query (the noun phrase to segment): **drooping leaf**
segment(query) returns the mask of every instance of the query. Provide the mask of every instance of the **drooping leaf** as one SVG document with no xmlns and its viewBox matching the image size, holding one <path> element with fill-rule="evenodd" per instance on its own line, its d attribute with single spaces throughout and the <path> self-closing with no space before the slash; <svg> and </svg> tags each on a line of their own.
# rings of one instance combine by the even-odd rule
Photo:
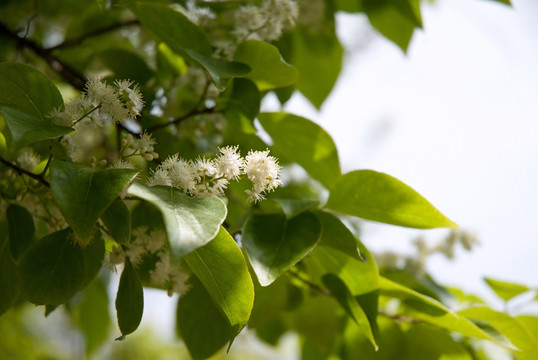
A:
<svg viewBox="0 0 538 360">
<path fill-rule="evenodd" d="M 231 337 L 235 337 L 247 323 L 253 306 L 254 296 L 254 290 L 252 280 L 242 253 L 234 240 L 222 226 L 219 232 L 215 238 L 207 244 L 195 250 L 185 257 L 187 264 L 204 286 L 215 303 L 231 325 Z"/>
<path fill-rule="evenodd" d="M 405 306 L 405 310 L 404 314 L 415 318 L 447 330 L 455 331 L 467 336 L 499 342 L 502 346 L 509 346 L 509 344 L 503 343 L 493 337 L 460 314 L 452 312 L 439 302 L 433 299 L 408 288 L 393 282 L 380 276 L 380 291 L 383 296 L 393 297 L 401 299 Z"/>
<path fill-rule="evenodd" d="M 202 284 L 195 276 L 191 276 L 190 281 L 191 287 L 188 292 L 179 298 L 177 310 L 177 329 L 181 337 L 185 343 L 190 354 L 194 360 L 202 360 L 208 358 L 224 346 L 230 339 L 232 335 L 232 330 L 229 323 L 226 318 L 215 304 L 212 298 L 206 289 Z"/>
<path fill-rule="evenodd" d="M 474 360 L 465 347 L 460 343 L 454 340 L 448 333 L 427 324 L 416 324 L 408 329 L 405 333 L 405 348 L 400 350 L 405 355 L 398 358 L 405 360 L 428 360 L 432 359 L 453 360 Z"/>
<path fill-rule="evenodd" d="M 322 228 L 322 232 L 319 244 L 321 246 L 325 246 L 333 248 L 342 252 L 359 260 L 363 261 L 359 250 L 356 237 L 352 233 L 342 222 L 339 218 L 332 214 L 325 211 L 317 211 L 315 214 L 321 222 Z"/>
<path fill-rule="evenodd" d="M 528 286 L 520 284 L 512 283 L 493 279 L 489 278 L 485 278 L 484 280 L 495 293 L 501 298 L 505 301 L 507 301 L 516 296 L 530 290 Z"/>
<path fill-rule="evenodd" d="M 107 338 L 110 321 L 108 306 L 108 297 L 105 285 L 99 281 L 94 281 L 82 292 L 80 302 L 78 302 L 73 310 L 79 327 L 84 335 L 85 342 L 86 354 L 92 354 L 103 342 Z"/>
<path fill-rule="evenodd" d="M 35 233 L 35 228 L 32 216 L 25 207 L 11 203 L 6 210 L 6 217 L 8 222 L 9 236 L 9 246 L 14 260 L 18 260 L 19 258 L 28 248 L 32 244 Z"/>
<path fill-rule="evenodd" d="M 17 270 L 17 266 L 13 258 L 11 253 L 7 236 L 8 231 L 7 230 L 8 226 L 5 221 L 1 221 L 0 224 L 0 295 L 0 316 L 13 306 L 18 297 L 20 288 L 19 275 Z"/>
<path fill-rule="evenodd" d="M 42 73 L 30 66 L 24 64 L 4 62 L 0 64 L 0 82 L 2 86 L 0 90 L 0 110 L 3 114 L 13 137 L 14 142 L 19 146 L 23 146 L 32 142 L 57 137 L 73 130 L 70 128 L 53 125 L 47 116 L 54 107 L 63 108 L 63 101 L 60 93 L 54 84 Z"/>
<path fill-rule="evenodd" d="M 244 227 L 242 242 L 254 270 L 261 285 L 266 287 L 279 277 L 282 273 L 302 259 L 306 254 L 314 248 L 320 238 L 321 226 L 319 220 L 311 213 L 301 213 L 295 217 L 287 220 L 284 214 L 254 214 L 247 221 Z"/>
<path fill-rule="evenodd" d="M 131 195 L 138 197 L 149 202 L 159 208 L 162 213 L 165 224 L 169 242 L 174 255 L 177 257 L 181 257 L 206 244 L 214 238 L 219 231 L 220 226 L 226 217 L 226 207 L 222 201 L 216 197 L 210 197 L 201 199 L 191 197 L 179 190 L 171 187 L 161 186 L 146 187 L 140 184 L 135 182 L 130 187 L 128 191 Z"/>
<path fill-rule="evenodd" d="M 125 264 L 120 280 L 115 304 L 117 315 L 118 324 L 123 337 L 135 331 L 138 327 L 141 321 L 143 312 L 144 304 L 143 288 L 136 272 L 128 257 L 126 257 Z"/>
<path fill-rule="evenodd" d="M 101 236 L 100 232 L 96 232 L 91 241 L 82 249 L 82 253 L 84 260 L 85 267 L 86 271 L 85 270 L 86 275 L 84 281 L 80 285 L 80 289 L 85 288 L 97 275 L 102 266 L 104 258 L 105 252 L 105 245 L 104 240 Z"/>
<path fill-rule="evenodd" d="M 274 89 L 291 85 L 297 82 L 299 78 L 299 74 L 297 70 L 283 60 L 277 48 L 269 43 L 253 40 L 249 40 L 241 43 L 238 47 L 234 56 L 234 60 L 248 65 L 252 70 L 246 77 L 254 81 L 257 85 L 260 91 L 264 91 Z"/>
<path fill-rule="evenodd" d="M 287 113 L 264 113 L 257 116 L 263 127 L 269 134 L 273 140 L 272 150 L 276 156 L 295 162 L 302 166 L 313 178 L 320 181 L 324 186 L 330 188 L 341 175 L 337 149 L 330 135 L 318 125 L 307 119 Z"/>
<path fill-rule="evenodd" d="M 326 274 L 321 278 L 324 284 L 350 317 L 354 320 L 375 349 L 376 351 L 378 347 L 375 339 L 374 334 L 367 315 L 361 307 L 355 298 L 354 298 L 344 282 L 338 277 L 338 276 L 331 274 Z"/>
<path fill-rule="evenodd" d="M 379 346 L 378 352 L 376 351 L 357 324 L 353 321 L 348 322 L 347 326 L 343 335 L 343 352 L 346 356 L 342 360 L 362 359 L 361 358 L 372 360 L 388 360 L 399 359 L 405 355 L 406 340 L 402 331 L 398 325 L 394 320 L 383 317 L 379 317 L 377 322 L 379 326 L 379 333 L 377 336 L 377 342 Z"/>
<path fill-rule="evenodd" d="M 337 179 L 332 188 L 326 207 L 342 213 L 380 222 L 408 227 L 425 229 L 443 227 L 458 229 L 457 225 L 445 216 L 430 203 L 413 189 L 390 175 L 369 170 L 358 170 L 346 174 Z"/>
<path fill-rule="evenodd" d="M 315 200 L 302 200 L 298 199 L 276 198 L 270 199 L 275 202 L 279 205 L 286 216 L 289 219 L 294 217 L 301 213 L 311 209 L 319 205 L 319 201 Z"/>
<path fill-rule="evenodd" d="M 121 244 L 128 244 L 131 239 L 131 218 L 129 210 L 123 201 L 119 199 L 115 199 L 112 203 L 101 216 L 101 219 L 115 241 Z"/>
<path fill-rule="evenodd" d="M 512 6 L 511 1 L 512 0 L 490 0 L 493 1 L 497 2 L 510 6 Z"/>
<path fill-rule="evenodd" d="M 82 249 L 70 239 L 72 229 L 65 229 L 49 235 L 36 242 L 21 258 L 19 264 L 19 270 L 21 278 L 21 288 L 23 297 L 32 303 L 46 305 L 57 305 L 67 302 L 80 288 L 86 277 L 86 267 Z"/>
<path fill-rule="evenodd" d="M 62 213 L 77 235 L 85 242 L 89 241 L 93 234 L 97 220 L 123 190 L 136 176 L 137 171 L 128 169 L 94 169 L 78 164 L 54 160 L 50 165 L 51 177 L 51 187 L 52 193 Z"/>
<path fill-rule="evenodd" d="M 336 35 L 334 25 L 331 31 L 321 31 L 316 33 L 312 33 L 306 28 L 298 25 L 293 33 L 293 53 L 291 63 L 296 67 L 300 74 L 300 78 L 296 85 L 297 88 L 318 110 L 332 90 L 340 73 L 343 57 L 343 49 Z"/>
</svg>

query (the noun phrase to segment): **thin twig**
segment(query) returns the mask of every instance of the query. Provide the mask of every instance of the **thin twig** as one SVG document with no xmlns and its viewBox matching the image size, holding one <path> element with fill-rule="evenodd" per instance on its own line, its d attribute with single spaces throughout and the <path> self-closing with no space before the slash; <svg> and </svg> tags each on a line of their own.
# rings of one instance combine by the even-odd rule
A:
<svg viewBox="0 0 538 360">
<path fill-rule="evenodd" d="M 29 176 L 29 177 L 38 181 L 44 185 L 48 187 L 50 187 L 50 183 L 42 177 L 19 167 L 16 165 L 6 160 L 2 157 L 0 155 L 0 162 L 7 166 L 8 167 L 16 171 L 19 175 L 24 175 L 22 174 Z"/>
<path fill-rule="evenodd" d="M 86 40 L 92 37 L 98 36 L 127 26 L 139 25 L 140 23 L 138 20 L 134 19 L 128 21 L 116 23 L 100 28 L 94 30 L 71 39 L 68 39 L 57 45 L 50 47 L 45 50 L 52 51 L 65 48 L 76 46 L 80 44 Z"/>
<path fill-rule="evenodd" d="M 399 314 L 389 314 L 385 312 L 380 310 L 379 312 L 378 310 L 378 315 L 395 320 L 399 322 L 414 323 L 418 323 L 422 322 L 420 320 L 407 315 Z"/>
<path fill-rule="evenodd" d="M 20 36 L 14 31 L 10 29 L 4 24 L 0 22 L 0 33 L 5 35 L 15 40 L 20 45 L 33 51 L 37 55 L 46 61 L 50 68 L 60 75 L 70 84 L 77 89 L 83 91 L 86 81 L 85 77 L 77 71 L 52 54 L 49 50 L 45 49 L 35 42 Z"/>
<path fill-rule="evenodd" d="M 155 125 L 150 127 L 145 130 L 150 133 L 151 133 L 155 131 L 166 127 L 172 125 L 176 125 L 192 117 L 197 115 L 214 113 L 216 108 L 212 107 L 211 108 L 207 108 L 200 110 L 198 110 L 195 108 L 186 114 L 179 117 L 170 122 Z"/>
<path fill-rule="evenodd" d="M 44 168 L 40 174 L 39 173 L 38 177 L 39 175 L 42 179 L 44 175 L 45 175 L 47 170 L 48 170 L 50 163 L 52 160 L 53 156 L 52 151 L 52 147 L 49 148 L 50 152 L 49 156 Z"/>
</svg>

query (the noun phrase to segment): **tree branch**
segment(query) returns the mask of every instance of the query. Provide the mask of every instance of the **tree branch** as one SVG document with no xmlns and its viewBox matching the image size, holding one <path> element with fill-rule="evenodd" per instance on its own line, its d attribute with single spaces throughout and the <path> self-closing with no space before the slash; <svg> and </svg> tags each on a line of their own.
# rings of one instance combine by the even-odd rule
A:
<svg viewBox="0 0 538 360">
<path fill-rule="evenodd" d="M 155 125 L 150 127 L 145 130 L 150 133 L 151 133 L 155 131 L 166 127 L 172 125 L 176 125 L 189 118 L 197 115 L 214 113 L 215 111 L 215 107 L 210 107 L 212 108 L 207 108 L 200 110 L 198 110 L 195 108 L 186 114 L 179 117 L 170 122 Z"/>
<path fill-rule="evenodd" d="M 68 39 L 57 45 L 50 47 L 45 50 L 51 52 L 55 50 L 60 49 L 76 46 L 80 44 L 86 40 L 86 39 L 104 34 L 121 28 L 141 24 L 138 20 L 134 19 L 128 21 L 116 23 L 94 30 L 71 39 Z"/>
<path fill-rule="evenodd" d="M 37 55 L 46 61 L 50 68 L 60 75 L 70 84 L 77 89 L 83 91 L 86 81 L 85 77 L 77 71 L 52 54 L 48 49 L 45 49 L 35 42 L 19 35 L 10 29 L 4 24 L 0 22 L 0 33 L 1 33 L 15 40 L 20 45 L 33 51 Z"/>
<path fill-rule="evenodd" d="M 2 163 L 8 167 L 16 171 L 19 175 L 24 175 L 22 174 L 29 176 L 29 177 L 38 181 L 44 185 L 48 187 L 50 187 L 50 183 L 41 176 L 33 173 L 21 168 L 14 164 L 6 160 L 2 157 L 0 155 L 0 163 Z"/>
</svg>

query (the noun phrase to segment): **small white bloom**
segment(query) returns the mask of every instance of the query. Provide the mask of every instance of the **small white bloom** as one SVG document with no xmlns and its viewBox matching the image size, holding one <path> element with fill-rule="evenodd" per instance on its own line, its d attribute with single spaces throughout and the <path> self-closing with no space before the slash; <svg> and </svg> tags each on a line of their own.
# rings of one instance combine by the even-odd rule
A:
<svg viewBox="0 0 538 360">
<path fill-rule="evenodd" d="M 110 168 L 125 169 L 134 169 L 136 168 L 134 164 L 132 162 L 125 160 L 121 159 L 117 159 L 110 167 Z"/>
<path fill-rule="evenodd" d="M 216 160 L 216 166 L 218 173 L 230 180 L 234 179 L 238 179 L 241 174 L 242 174 L 242 170 L 245 164 L 245 160 L 241 156 L 239 153 L 239 146 L 228 146 L 223 148 L 218 148 L 221 154 Z"/>
<path fill-rule="evenodd" d="M 194 170 L 197 177 L 199 181 L 203 181 L 206 177 L 213 177 L 216 175 L 217 171 L 214 161 L 210 159 L 202 158 L 198 158 L 196 162 L 194 164 Z"/>
</svg>

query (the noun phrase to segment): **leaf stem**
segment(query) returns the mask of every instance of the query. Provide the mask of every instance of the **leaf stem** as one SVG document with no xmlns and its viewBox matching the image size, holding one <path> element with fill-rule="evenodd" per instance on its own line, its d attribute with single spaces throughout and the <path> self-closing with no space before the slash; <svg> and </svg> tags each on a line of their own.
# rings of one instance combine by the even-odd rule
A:
<svg viewBox="0 0 538 360">
<path fill-rule="evenodd" d="M 327 296 L 331 297 L 332 295 L 329 291 L 306 279 L 293 270 L 290 269 L 288 272 L 291 276 L 297 279 L 315 291 L 326 296 Z"/>
</svg>

